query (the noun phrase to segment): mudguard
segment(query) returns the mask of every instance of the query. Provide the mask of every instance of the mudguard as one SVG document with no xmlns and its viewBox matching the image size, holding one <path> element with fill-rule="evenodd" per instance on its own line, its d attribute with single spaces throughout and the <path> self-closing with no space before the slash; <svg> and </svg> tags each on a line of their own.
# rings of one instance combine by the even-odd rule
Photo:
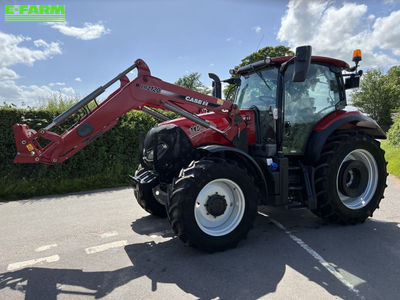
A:
<svg viewBox="0 0 400 300">
<path fill-rule="evenodd" d="M 225 154 L 225 156 L 230 157 L 235 161 L 239 161 L 245 164 L 253 174 L 255 177 L 257 182 L 262 183 L 258 186 L 263 194 L 263 198 L 261 203 L 267 203 L 268 193 L 268 189 L 266 180 L 264 175 L 259 165 L 250 155 L 243 151 L 239 149 L 231 147 L 218 145 L 208 145 L 197 148 L 200 150 L 212 154 Z"/>
<path fill-rule="evenodd" d="M 386 139 L 386 134 L 374 120 L 364 115 L 358 111 L 346 112 L 348 111 L 339 110 L 328 115 L 315 125 L 308 140 L 304 160 L 305 164 L 311 164 L 319 159 L 323 147 L 327 139 L 334 131 L 350 129 L 361 130 L 377 139 Z"/>
</svg>

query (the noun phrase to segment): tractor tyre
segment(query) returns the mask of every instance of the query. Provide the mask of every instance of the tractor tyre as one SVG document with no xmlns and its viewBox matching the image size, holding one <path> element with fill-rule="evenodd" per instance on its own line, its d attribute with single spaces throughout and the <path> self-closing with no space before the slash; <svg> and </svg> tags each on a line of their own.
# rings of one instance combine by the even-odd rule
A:
<svg viewBox="0 0 400 300">
<path fill-rule="evenodd" d="M 236 247 L 240 240 L 245 238 L 252 225 L 256 215 L 259 192 L 253 177 L 243 168 L 235 162 L 219 158 L 207 158 L 197 161 L 192 161 L 188 168 L 182 169 L 178 177 L 174 179 L 167 202 L 168 217 L 174 231 L 183 242 L 196 248 L 209 252 L 221 251 L 231 248 Z"/>
<path fill-rule="evenodd" d="M 320 217 L 328 221 L 343 224 L 355 224 L 364 222 L 368 217 L 372 217 L 374 211 L 378 208 L 386 187 L 386 180 L 387 174 L 386 167 L 387 163 L 384 157 L 384 152 L 380 147 L 380 143 L 368 135 L 360 131 L 337 131 L 329 137 L 323 148 L 321 155 L 315 167 L 315 186 L 317 201 L 317 209 L 312 211 Z"/>
<path fill-rule="evenodd" d="M 134 188 L 134 194 L 137 201 L 140 206 L 146 211 L 152 215 L 159 217 L 164 218 L 167 216 L 165 205 L 162 204 L 156 200 L 152 192 L 148 191 L 141 190 L 139 186 L 138 188 Z M 147 171 L 140 163 L 135 173 L 135 176 L 137 176 L 146 171 Z"/>
</svg>

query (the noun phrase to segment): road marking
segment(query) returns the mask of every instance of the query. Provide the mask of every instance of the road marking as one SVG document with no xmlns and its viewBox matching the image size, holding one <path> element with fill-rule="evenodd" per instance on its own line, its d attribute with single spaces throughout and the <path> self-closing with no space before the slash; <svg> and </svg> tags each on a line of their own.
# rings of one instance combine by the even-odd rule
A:
<svg viewBox="0 0 400 300">
<path fill-rule="evenodd" d="M 47 250 L 51 248 L 59 246 L 56 244 L 48 244 L 50 245 L 45 245 L 37 248 L 37 249 L 34 250 L 37 252 L 41 252 Z"/>
<path fill-rule="evenodd" d="M 109 231 L 111 232 L 107 232 L 100 234 L 101 239 L 102 238 L 106 238 L 111 237 L 118 235 L 118 232 L 116 231 Z"/>
<path fill-rule="evenodd" d="M 19 262 L 13 263 L 8 265 L 7 269 L 8 271 L 12 271 L 18 269 L 24 268 L 25 267 L 34 265 L 40 263 L 47 262 L 49 263 L 58 261 L 61 258 L 57 255 L 53 255 L 53 256 L 46 257 L 35 259 Z"/>
<path fill-rule="evenodd" d="M 336 270 L 334 266 L 329 263 L 319 254 L 309 246 L 302 240 L 293 234 L 288 230 L 279 222 L 267 215 L 261 212 L 257 213 L 266 217 L 271 220 L 272 223 L 287 234 L 288 234 L 290 238 L 306 251 L 316 260 L 329 272 L 334 276 L 344 285 L 352 292 L 358 297 L 365 300 L 365 297 L 361 296 L 359 290 L 355 288 L 353 284 L 346 280 L 341 273 Z"/>
<path fill-rule="evenodd" d="M 91 254 L 101 252 L 112 248 L 116 248 L 124 246 L 128 244 L 127 241 L 128 240 L 120 240 L 122 241 L 118 241 L 104 244 L 87 248 L 86 247 L 85 251 L 87 254 Z"/>
</svg>

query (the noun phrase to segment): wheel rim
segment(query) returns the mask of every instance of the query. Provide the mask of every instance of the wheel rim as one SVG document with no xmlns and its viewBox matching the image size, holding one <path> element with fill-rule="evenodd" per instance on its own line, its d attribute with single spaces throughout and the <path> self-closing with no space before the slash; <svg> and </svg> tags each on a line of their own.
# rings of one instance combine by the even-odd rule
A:
<svg viewBox="0 0 400 300">
<path fill-rule="evenodd" d="M 205 233 L 212 236 L 223 236 L 233 231 L 240 223 L 244 214 L 245 208 L 245 199 L 242 191 L 238 184 L 228 179 L 220 178 L 210 182 L 202 188 L 196 199 L 194 210 L 195 219 L 200 229 Z"/>
<path fill-rule="evenodd" d="M 342 203 L 349 209 L 359 209 L 365 207 L 370 202 L 374 195 L 378 184 L 378 169 L 376 161 L 371 153 L 364 149 L 356 149 L 349 153 L 343 160 L 338 170 L 336 181 L 336 186 L 338 195 Z"/>
</svg>

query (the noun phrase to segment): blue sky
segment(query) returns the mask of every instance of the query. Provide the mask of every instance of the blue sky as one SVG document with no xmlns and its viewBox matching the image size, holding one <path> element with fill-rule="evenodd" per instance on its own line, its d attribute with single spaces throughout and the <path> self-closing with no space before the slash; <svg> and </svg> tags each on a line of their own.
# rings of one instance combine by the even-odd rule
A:
<svg viewBox="0 0 400 300">
<path fill-rule="evenodd" d="M 225 0 L 203 1 L 157 1 L 153 0 L 133 1 L 76 1 L 72 0 L 58 1 L 1 1 L 0 36 L 0 101 L 12 102 L 20 105 L 22 101 L 30 105 L 43 101 L 50 92 L 59 91 L 66 95 L 85 95 L 107 81 L 134 62 L 135 58 L 143 58 L 148 64 L 153 75 L 171 83 L 189 72 L 201 72 L 204 84 L 211 85 L 207 72 L 215 72 L 222 78 L 229 78 L 229 69 L 240 63 L 241 59 L 259 48 L 269 45 L 275 46 L 282 44 L 293 48 L 302 44 L 312 44 L 314 54 L 336 57 L 350 62 L 352 50 L 360 47 L 363 51 L 363 68 L 386 68 L 400 63 L 400 3 L 396 1 L 312 1 L 300 0 L 287 2 L 254 0 L 242 1 Z M 65 4 L 67 24 L 23 23 L 4 23 L 4 4 L 40 4 Z"/>
</svg>

